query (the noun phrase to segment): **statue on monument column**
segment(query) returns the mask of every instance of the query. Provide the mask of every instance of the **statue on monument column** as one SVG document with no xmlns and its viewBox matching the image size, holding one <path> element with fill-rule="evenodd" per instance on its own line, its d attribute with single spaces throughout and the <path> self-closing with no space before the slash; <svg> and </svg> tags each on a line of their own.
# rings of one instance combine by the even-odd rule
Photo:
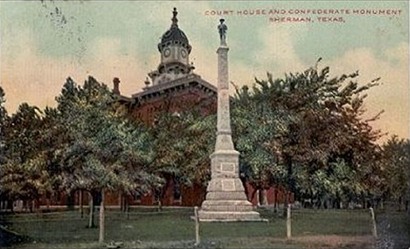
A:
<svg viewBox="0 0 410 249">
<path fill-rule="evenodd" d="M 227 28 L 226 24 L 224 24 L 225 19 L 220 19 L 220 25 L 219 23 L 218 28 L 220 36 L 221 45 L 226 45 L 226 34 Z"/>
</svg>

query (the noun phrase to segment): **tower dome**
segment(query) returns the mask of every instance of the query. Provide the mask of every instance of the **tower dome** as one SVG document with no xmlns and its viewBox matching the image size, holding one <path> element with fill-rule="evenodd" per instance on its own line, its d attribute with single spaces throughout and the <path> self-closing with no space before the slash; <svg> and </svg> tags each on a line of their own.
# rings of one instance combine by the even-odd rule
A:
<svg viewBox="0 0 410 249">
<path fill-rule="evenodd" d="M 157 70 L 153 71 L 148 74 L 152 81 L 153 85 L 162 84 L 184 77 L 192 72 L 194 68 L 189 61 L 189 56 L 192 48 L 185 33 L 178 27 L 177 11 L 175 7 L 172 12 L 173 14 L 171 27 L 162 35 L 158 48 L 161 58 L 160 64 L 158 66 Z"/>
<path fill-rule="evenodd" d="M 192 52 L 191 51 L 191 47 L 189 43 L 188 39 L 185 34 L 178 26 L 178 21 L 177 17 L 176 17 L 178 13 L 176 9 L 175 7 L 173 10 L 173 14 L 172 23 L 170 29 L 165 32 L 162 36 L 161 38 L 161 42 L 158 44 L 158 48 L 161 53 L 165 48 L 170 46 L 171 45 L 178 45 L 183 47 L 187 49 L 188 53 Z"/>
</svg>

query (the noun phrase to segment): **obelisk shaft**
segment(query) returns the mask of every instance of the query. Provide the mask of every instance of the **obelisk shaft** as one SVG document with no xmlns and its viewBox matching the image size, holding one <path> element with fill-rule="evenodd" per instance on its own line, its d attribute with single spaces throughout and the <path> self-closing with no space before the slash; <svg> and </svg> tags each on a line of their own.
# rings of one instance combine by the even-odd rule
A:
<svg viewBox="0 0 410 249">
<path fill-rule="evenodd" d="M 218 48 L 217 52 L 218 56 L 218 97 L 217 120 L 217 138 L 215 147 L 215 151 L 224 150 L 234 150 L 231 135 L 230 112 L 229 93 L 228 58 L 228 52 L 229 48 L 223 45 Z"/>
</svg>

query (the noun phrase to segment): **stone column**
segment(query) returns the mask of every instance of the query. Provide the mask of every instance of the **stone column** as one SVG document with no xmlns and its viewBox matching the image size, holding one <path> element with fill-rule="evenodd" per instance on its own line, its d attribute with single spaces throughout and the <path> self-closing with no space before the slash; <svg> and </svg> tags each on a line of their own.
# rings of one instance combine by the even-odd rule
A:
<svg viewBox="0 0 410 249">
<path fill-rule="evenodd" d="M 221 37 L 221 42 L 220 46 L 217 50 L 218 58 L 218 93 L 217 116 L 217 134 L 215 150 L 210 156 L 211 162 L 211 180 L 208 185 L 206 199 L 202 204 L 201 209 L 198 213 L 200 221 L 260 221 L 260 214 L 254 211 L 252 205 L 247 199 L 242 182 L 239 177 L 239 152 L 234 149 L 231 134 L 230 116 L 229 95 L 228 64 L 228 53 L 229 49 L 226 43 L 226 38 L 225 31 L 228 29 L 221 18 L 221 23 L 218 27 Z"/>
</svg>

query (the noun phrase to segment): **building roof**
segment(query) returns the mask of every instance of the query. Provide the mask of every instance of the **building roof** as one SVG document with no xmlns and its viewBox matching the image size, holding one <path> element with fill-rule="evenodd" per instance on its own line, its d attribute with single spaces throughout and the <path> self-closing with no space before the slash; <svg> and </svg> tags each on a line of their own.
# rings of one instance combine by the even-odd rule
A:
<svg viewBox="0 0 410 249">
<path fill-rule="evenodd" d="M 202 89 L 203 91 L 213 95 L 217 93 L 217 89 L 215 86 L 204 80 L 198 75 L 193 73 L 187 75 L 184 77 L 176 79 L 177 80 L 170 81 L 165 84 L 160 84 L 147 87 L 141 92 L 132 95 L 132 99 L 133 99 L 137 102 L 143 102 L 162 95 L 174 92 L 177 92 L 183 89 L 190 87 L 196 87 Z"/>
</svg>

